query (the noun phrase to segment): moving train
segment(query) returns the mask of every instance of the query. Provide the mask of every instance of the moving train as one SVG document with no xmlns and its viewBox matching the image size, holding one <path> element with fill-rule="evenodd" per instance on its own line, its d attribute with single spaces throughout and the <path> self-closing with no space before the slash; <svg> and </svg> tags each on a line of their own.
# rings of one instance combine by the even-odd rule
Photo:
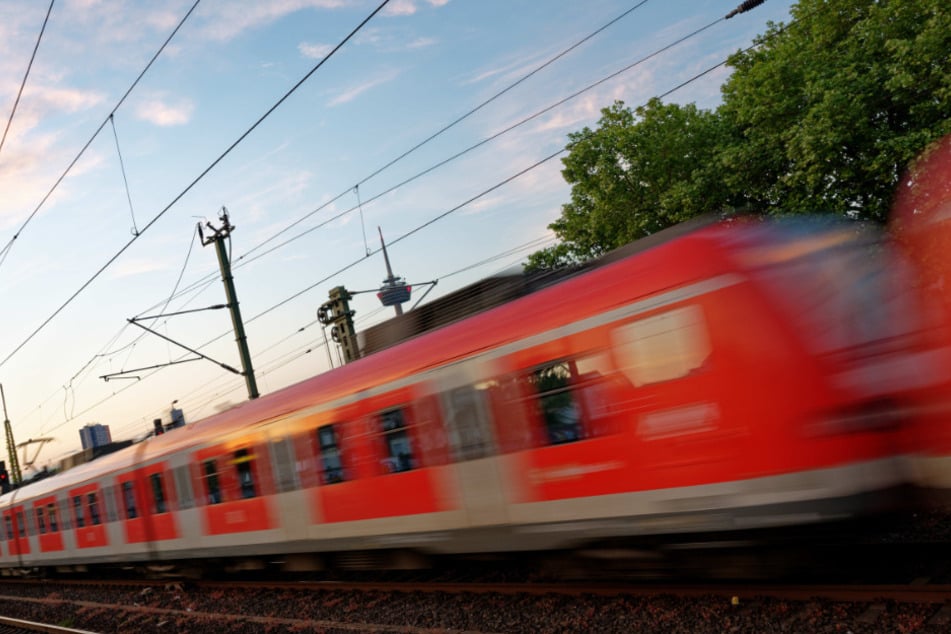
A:
<svg viewBox="0 0 951 634">
<path fill-rule="evenodd" d="M 37 569 L 79 570 L 98 564 L 188 566 L 211 560 L 245 563 L 276 562 L 293 570 L 377 554 L 428 556 L 575 549 L 657 536 L 715 534 L 808 525 L 879 513 L 909 481 L 908 455 L 914 448 L 915 419 L 948 375 L 943 351 L 897 252 L 873 230 L 854 224 L 802 218 L 794 221 L 733 220 L 669 232 L 630 246 L 539 290 L 419 335 L 321 375 L 3 495 L 0 499 L 0 567 L 6 574 Z"/>
<path fill-rule="evenodd" d="M 902 177 L 897 188 L 889 230 L 897 249 L 915 264 L 916 281 L 924 300 L 928 302 L 927 312 L 937 317 L 931 320 L 945 327 L 932 329 L 935 350 L 951 345 L 951 260 L 948 256 L 951 251 L 951 134 L 931 145 Z M 929 492 L 933 501 L 942 506 L 951 505 L 951 385 L 946 381 L 934 381 L 930 398 L 911 428 L 911 436 L 915 445 L 912 465 L 915 482 Z"/>
</svg>

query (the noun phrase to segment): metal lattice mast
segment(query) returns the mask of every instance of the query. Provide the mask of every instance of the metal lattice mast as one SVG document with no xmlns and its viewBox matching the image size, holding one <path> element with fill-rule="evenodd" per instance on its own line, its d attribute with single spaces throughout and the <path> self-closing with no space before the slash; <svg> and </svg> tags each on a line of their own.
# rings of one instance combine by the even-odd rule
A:
<svg viewBox="0 0 951 634">
<path fill-rule="evenodd" d="M 13 435 L 12 426 L 7 414 L 6 404 L 2 384 L 0 384 L 0 400 L 2 400 L 4 415 L 4 423 L 6 439 L 9 457 L 9 471 L 11 479 L 13 485 L 19 485 L 22 479 L 19 463 L 16 451 L 16 446 Z"/>
</svg>

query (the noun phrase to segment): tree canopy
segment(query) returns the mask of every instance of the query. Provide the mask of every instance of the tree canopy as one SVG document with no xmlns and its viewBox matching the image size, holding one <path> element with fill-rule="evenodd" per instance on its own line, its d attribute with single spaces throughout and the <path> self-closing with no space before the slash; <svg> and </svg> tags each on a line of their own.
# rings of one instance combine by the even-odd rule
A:
<svg viewBox="0 0 951 634">
<path fill-rule="evenodd" d="M 712 111 L 653 100 L 633 110 L 619 101 L 604 110 L 596 128 L 570 134 L 562 175 L 572 187 L 571 198 L 550 228 L 560 237 L 560 244 L 529 256 L 529 268 L 550 267 L 583 260 L 700 214 L 728 212 L 741 207 L 763 214 L 825 212 L 884 222 L 903 169 L 931 143 L 951 132 L 951 11 L 944 0 L 800 0 L 792 9 L 793 22 L 771 25 L 752 50 L 735 53 L 728 62 L 734 71 L 721 88 L 722 104 Z"/>
</svg>

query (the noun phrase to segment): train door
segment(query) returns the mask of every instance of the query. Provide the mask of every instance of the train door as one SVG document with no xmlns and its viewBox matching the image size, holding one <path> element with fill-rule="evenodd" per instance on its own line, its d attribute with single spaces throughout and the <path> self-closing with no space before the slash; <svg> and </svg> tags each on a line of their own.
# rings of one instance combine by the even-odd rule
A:
<svg viewBox="0 0 951 634">
<path fill-rule="evenodd" d="M 205 501 L 202 511 L 205 529 L 209 535 L 219 535 L 270 530 L 278 527 L 278 522 L 270 499 L 273 493 L 273 481 L 270 477 L 271 467 L 264 437 L 244 437 L 201 449 L 192 455 L 199 468 L 200 479 L 196 487 Z"/>
<path fill-rule="evenodd" d="M 179 538 L 179 530 L 175 510 L 175 492 L 171 479 L 171 473 L 166 462 L 161 462 L 119 475 L 116 479 L 115 500 L 124 530 L 125 542 L 129 544 L 142 543 L 150 543 Z"/>
<path fill-rule="evenodd" d="M 714 370 L 711 336 L 705 311 L 698 302 L 664 309 L 617 326 L 612 331 L 613 350 L 619 368 L 632 385 L 638 406 L 633 412 L 635 428 L 634 441 L 637 447 L 637 467 L 633 475 L 637 490 L 684 486 L 724 480 L 734 476 L 727 471 L 738 456 L 737 439 L 730 437 L 730 430 L 724 427 L 716 380 L 741 381 L 743 377 L 718 375 Z"/>
<path fill-rule="evenodd" d="M 412 388 L 402 388 L 387 393 L 369 397 L 308 420 L 311 430 L 307 432 L 320 480 L 311 485 L 312 504 L 319 510 L 320 520 L 327 523 L 416 515 L 448 510 L 441 488 L 439 469 L 447 463 L 438 450 L 443 444 L 435 397 L 416 394 Z"/>
<path fill-rule="evenodd" d="M 479 380 L 474 366 L 453 369 L 435 384 L 438 390 L 448 444 L 449 458 L 453 464 L 454 481 L 446 484 L 457 487 L 456 495 L 467 514 L 469 524 L 473 526 L 500 524 L 507 522 L 503 477 L 500 471 L 501 466 L 495 457 L 498 453 L 497 443 L 492 433 L 488 395 L 490 384 Z"/>
<path fill-rule="evenodd" d="M 598 496 L 630 490 L 629 470 L 631 459 L 631 450 L 619 435 L 624 431 L 625 394 L 607 347 L 605 330 L 600 328 L 567 338 L 560 338 L 519 351 L 499 361 L 499 377 L 492 380 L 493 418 L 503 450 L 513 456 L 502 459 L 503 464 L 513 463 L 507 495 L 512 502 L 533 502 Z"/>
<path fill-rule="evenodd" d="M 40 552 L 48 552 L 61 551 L 65 548 L 58 518 L 57 506 L 55 495 L 33 501 L 33 507 L 36 518 L 39 546 Z"/>
<path fill-rule="evenodd" d="M 27 519 L 25 513 L 25 508 L 22 504 L 7 509 L 3 514 L 4 530 L 7 540 L 8 551 L 12 556 L 31 554 L 28 532 Z"/>
<path fill-rule="evenodd" d="M 69 490 L 67 498 L 71 511 L 73 530 L 78 548 L 104 547 L 109 545 L 106 529 L 103 519 L 102 494 L 98 484 L 93 483 Z"/>
</svg>

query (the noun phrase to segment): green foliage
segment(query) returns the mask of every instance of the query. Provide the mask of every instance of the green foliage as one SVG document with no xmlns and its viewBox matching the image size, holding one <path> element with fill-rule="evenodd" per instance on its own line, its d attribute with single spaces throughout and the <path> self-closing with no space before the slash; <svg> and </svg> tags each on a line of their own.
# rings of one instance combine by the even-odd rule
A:
<svg viewBox="0 0 951 634">
<path fill-rule="evenodd" d="M 750 205 L 767 213 L 798 212 L 832 212 L 852 217 L 885 221 L 901 171 L 932 141 L 951 131 L 951 69 L 947 57 L 951 46 L 951 13 L 943 0 L 886 1 L 862 0 L 802 0 L 792 9 L 796 21 L 788 27 L 772 25 L 755 50 L 735 55 L 730 62 L 736 71 L 722 88 L 723 104 L 719 109 L 734 137 L 720 154 L 729 189 L 741 193 Z"/>
<path fill-rule="evenodd" d="M 716 115 L 689 105 L 664 104 L 656 99 L 632 112 L 620 102 L 603 110 L 597 130 L 586 129 L 570 135 L 569 154 L 563 161 L 563 176 L 572 186 L 571 201 L 563 206 L 561 217 L 549 226 L 564 242 L 530 256 L 530 266 L 534 268 L 551 267 L 595 257 L 616 246 L 657 231 L 707 211 L 706 200 L 713 191 L 722 189 L 712 167 L 716 146 L 709 142 L 720 137 L 720 122 Z"/>
<path fill-rule="evenodd" d="M 951 132 L 951 11 L 944 0 L 800 0 L 793 9 L 794 21 L 788 25 L 771 25 L 754 50 L 736 53 L 729 62 L 735 71 L 722 87 L 723 104 L 714 112 L 652 100 L 634 111 L 619 102 L 603 110 L 597 128 L 571 134 L 562 175 L 572 186 L 571 201 L 563 206 L 561 217 L 549 226 L 561 239 L 560 244 L 530 256 L 528 268 L 546 268 L 594 257 L 623 244 L 700 214 L 744 207 L 766 214 L 829 212 L 862 219 L 885 220 L 902 170 L 931 143 Z"/>
</svg>

